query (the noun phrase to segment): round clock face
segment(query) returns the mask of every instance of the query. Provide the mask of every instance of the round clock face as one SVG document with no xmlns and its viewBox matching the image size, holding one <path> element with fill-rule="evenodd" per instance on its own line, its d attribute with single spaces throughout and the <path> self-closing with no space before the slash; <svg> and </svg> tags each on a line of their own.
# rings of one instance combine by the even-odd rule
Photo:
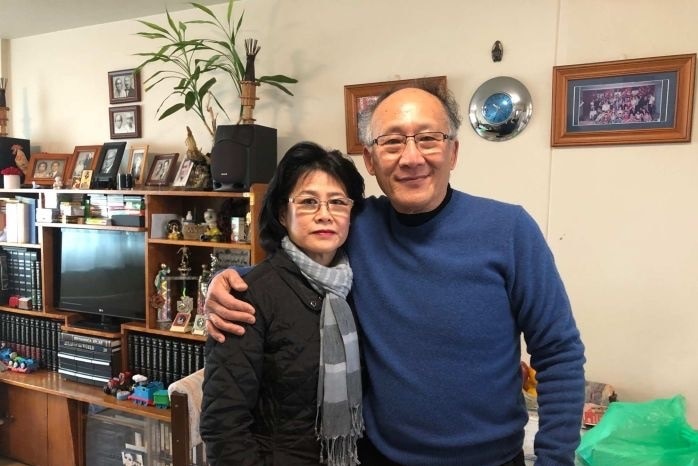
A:
<svg viewBox="0 0 698 466">
<path fill-rule="evenodd" d="M 474 93 L 470 103 L 469 112 L 469 118 L 472 126 L 478 135 L 490 141 L 503 141 L 513 138 L 525 128 L 532 116 L 532 106 L 531 97 L 525 86 L 516 79 L 505 76 L 499 76 L 491 79 L 483 83 Z"/>
<path fill-rule="evenodd" d="M 486 120 L 493 124 L 497 124 L 502 123 L 508 119 L 512 112 L 513 106 L 511 96 L 503 92 L 499 92 L 489 96 L 485 101 L 482 110 L 483 115 Z"/>
</svg>

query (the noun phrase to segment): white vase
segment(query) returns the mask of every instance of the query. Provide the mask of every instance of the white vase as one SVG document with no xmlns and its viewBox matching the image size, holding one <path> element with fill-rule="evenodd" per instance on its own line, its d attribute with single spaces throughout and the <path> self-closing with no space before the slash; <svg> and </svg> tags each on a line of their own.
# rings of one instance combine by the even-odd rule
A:
<svg viewBox="0 0 698 466">
<path fill-rule="evenodd" d="M 3 187 L 6 189 L 20 189 L 20 176 L 18 175 L 3 175 Z"/>
</svg>

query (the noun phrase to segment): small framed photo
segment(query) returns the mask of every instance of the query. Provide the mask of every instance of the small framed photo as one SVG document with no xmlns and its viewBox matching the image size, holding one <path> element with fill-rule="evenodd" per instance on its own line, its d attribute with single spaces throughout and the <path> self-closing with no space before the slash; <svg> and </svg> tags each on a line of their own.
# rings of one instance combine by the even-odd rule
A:
<svg viewBox="0 0 698 466">
<path fill-rule="evenodd" d="M 68 169 L 70 164 L 71 158 L 73 154 L 60 154 L 38 153 L 32 155 L 29 161 L 28 174 L 25 181 L 30 183 L 34 182 L 39 185 L 44 186 L 52 186 L 56 177 L 59 176 L 64 180 L 69 172 Z"/>
<path fill-rule="evenodd" d="M 116 177 L 125 151 L 126 142 L 108 142 L 103 144 L 97 165 L 97 176 L 104 177 Z"/>
<path fill-rule="evenodd" d="M 110 104 L 118 104 L 132 102 L 137 102 L 141 100 L 141 93 L 140 74 L 133 69 L 128 69 L 124 70 L 114 71 L 108 73 L 108 77 Z"/>
<path fill-rule="evenodd" d="M 206 324 L 206 320 L 204 314 L 197 314 L 195 318 L 191 334 L 198 335 L 207 335 Z"/>
<path fill-rule="evenodd" d="M 375 103 L 378 98 L 383 94 L 389 91 L 407 87 L 422 83 L 446 88 L 447 76 L 439 76 L 402 80 L 351 85 L 344 85 L 345 114 L 345 118 L 347 149 L 347 154 L 361 154 L 364 149 L 359 137 L 359 118 L 364 111 Z"/>
<path fill-rule="evenodd" d="M 149 146 L 147 145 L 132 145 L 130 148 L 131 153 L 128 165 L 128 171 L 132 176 L 134 185 L 143 185 L 145 177 L 145 170 L 147 159 L 148 150 Z"/>
<path fill-rule="evenodd" d="M 182 161 L 182 162 L 172 184 L 173 187 L 186 187 L 189 178 L 191 174 L 194 163 L 191 159 L 187 158 Z"/>
<path fill-rule="evenodd" d="M 74 188 L 77 181 L 77 186 L 79 186 L 83 170 L 94 170 L 98 161 L 101 145 L 95 145 L 93 146 L 76 146 L 73 153 L 70 166 L 68 170 L 68 178 L 66 179 Z"/>
<path fill-rule="evenodd" d="M 133 105 L 131 106 L 109 107 L 110 129 L 110 135 L 111 139 L 141 138 L 140 105 Z"/>
<path fill-rule="evenodd" d="M 190 312 L 178 312 L 172 322 L 170 329 L 170 331 L 175 332 L 185 333 L 190 330 L 189 323 L 192 316 Z"/>
<path fill-rule="evenodd" d="M 90 189 L 92 180 L 93 170 L 83 170 L 81 176 L 78 186 L 79 189 Z"/>
<path fill-rule="evenodd" d="M 150 186 L 169 186 L 175 171 L 177 160 L 179 155 L 177 152 L 172 154 L 163 154 L 155 155 L 146 180 L 145 185 Z"/>
</svg>

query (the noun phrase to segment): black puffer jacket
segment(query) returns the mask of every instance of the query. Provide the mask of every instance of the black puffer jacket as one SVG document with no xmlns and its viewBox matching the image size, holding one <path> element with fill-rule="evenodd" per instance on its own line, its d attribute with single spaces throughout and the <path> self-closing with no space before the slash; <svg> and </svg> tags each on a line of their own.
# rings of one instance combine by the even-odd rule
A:
<svg viewBox="0 0 698 466">
<path fill-rule="evenodd" d="M 209 337 L 206 347 L 206 360 L 200 430 L 211 466 L 297 466 L 318 465 L 320 450 L 314 431 L 316 411 L 319 353 L 320 349 L 319 320 L 323 298 L 310 287 L 298 268 L 283 251 L 279 251 L 257 266 L 245 277 L 249 290 L 239 296 L 256 308 L 256 322 L 242 337 L 227 334 L 225 343 L 219 344 Z"/>
</svg>

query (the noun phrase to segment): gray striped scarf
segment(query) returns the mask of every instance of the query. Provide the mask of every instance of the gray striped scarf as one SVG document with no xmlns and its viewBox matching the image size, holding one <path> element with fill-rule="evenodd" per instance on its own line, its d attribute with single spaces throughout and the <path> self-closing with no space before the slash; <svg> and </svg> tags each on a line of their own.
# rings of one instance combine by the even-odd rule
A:
<svg viewBox="0 0 698 466">
<path fill-rule="evenodd" d="M 324 296 L 320 320 L 320 334 L 321 342 L 317 404 L 316 432 L 321 443 L 321 462 L 327 461 L 328 466 L 349 466 L 359 464 L 357 453 L 357 441 L 363 433 L 361 371 L 357 333 L 353 315 L 346 299 L 351 287 L 353 274 L 345 254 L 341 249 L 337 251 L 337 259 L 333 267 L 325 267 L 312 260 L 285 236 L 282 240 L 282 246 L 284 250 L 298 267 L 314 289 Z"/>
</svg>

